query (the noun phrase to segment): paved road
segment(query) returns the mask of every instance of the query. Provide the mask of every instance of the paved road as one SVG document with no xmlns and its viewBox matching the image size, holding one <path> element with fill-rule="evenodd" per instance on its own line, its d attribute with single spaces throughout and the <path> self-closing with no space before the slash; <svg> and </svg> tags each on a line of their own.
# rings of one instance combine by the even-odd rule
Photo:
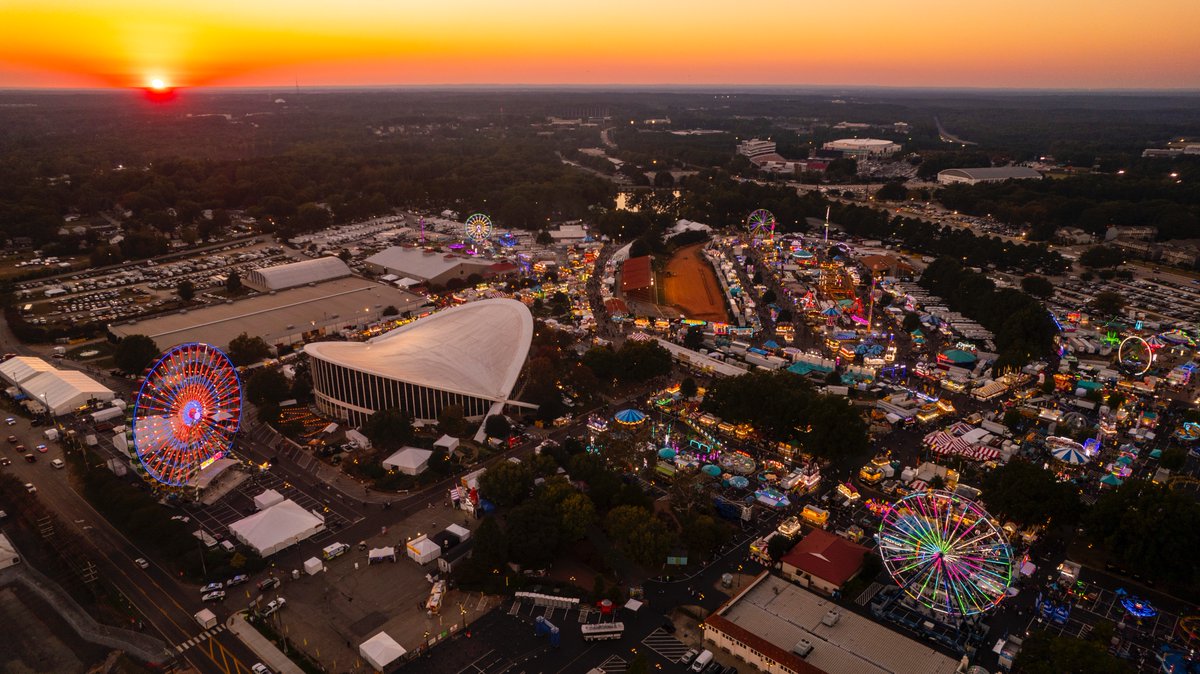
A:
<svg viewBox="0 0 1200 674">
<path fill-rule="evenodd" d="M 37 497 L 67 525 L 75 528 L 96 546 L 100 559 L 95 560 L 103 578 L 114 585 L 143 616 L 147 631 L 161 638 L 179 653 L 180 658 L 206 674 L 249 672 L 249 668 L 256 660 L 240 641 L 223 631 L 200 638 L 204 632 L 192 616 L 203 607 L 197 587 L 182 583 L 154 564 L 143 570 L 134 563 L 134 559 L 148 556 L 126 538 L 77 493 L 68 479 L 69 470 L 54 470 L 50 464 L 51 459 L 62 457 L 62 448 L 56 443 L 47 443 L 49 452 L 38 455 L 38 463 L 28 464 L 6 447 L 1 450 L 13 460 L 12 465 L 4 469 L 25 482 L 32 482 L 38 489 Z M 17 425 L 3 427 L 29 449 L 45 442 L 42 427 L 33 427 L 28 419 L 17 417 Z M 17 341 L 5 323 L 0 320 L 0 351 L 29 354 L 29 349 Z M 180 651 L 175 648 L 190 641 L 193 645 Z M 216 608 L 217 615 L 228 614 L 228 609 Z"/>
</svg>

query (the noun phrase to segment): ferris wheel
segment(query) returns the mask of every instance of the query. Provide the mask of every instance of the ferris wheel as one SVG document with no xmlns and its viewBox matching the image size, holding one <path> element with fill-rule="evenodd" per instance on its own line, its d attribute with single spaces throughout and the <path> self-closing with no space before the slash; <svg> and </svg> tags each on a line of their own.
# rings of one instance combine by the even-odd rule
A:
<svg viewBox="0 0 1200 674">
<path fill-rule="evenodd" d="M 466 238 L 471 241 L 477 243 L 485 241 L 489 239 L 494 231 L 494 227 L 491 219 L 486 215 L 479 212 L 468 217 L 464 225 L 464 229 Z"/>
<path fill-rule="evenodd" d="M 752 212 L 747 219 L 747 228 L 752 235 L 763 236 L 767 238 L 773 238 L 773 233 L 777 222 L 775 217 L 770 211 L 763 209 L 759 209 Z"/>
<path fill-rule="evenodd" d="M 241 418 L 241 388 L 237 371 L 227 355 L 215 347 L 200 343 L 189 343 L 174 347 L 160 358 L 142 384 L 135 403 L 132 426 L 133 445 L 138 458 L 150 477 L 161 483 L 173 486 L 184 486 L 202 469 L 226 454 L 231 448 Z"/>
<path fill-rule="evenodd" d="M 878 536 L 880 553 L 887 571 L 907 595 L 934 611 L 957 618 L 987 612 L 1003 599 L 1012 581 L 1014 562 L 1013 550 L 1000 530 L 978 504 L 946 491 L 930 490 L 911 494 L 898 501 L 885 511 Z"/>
<path fill-rule="evenodd" d="M 1154 362 L 1155 354 L 1153 349 L 1148 341 L 1137 335 L 1131 335 L 1122 340 L 1118 348 L 1118 362 L 1130 375 L 1139 376 L 1146 374 Z"/>
</svg>

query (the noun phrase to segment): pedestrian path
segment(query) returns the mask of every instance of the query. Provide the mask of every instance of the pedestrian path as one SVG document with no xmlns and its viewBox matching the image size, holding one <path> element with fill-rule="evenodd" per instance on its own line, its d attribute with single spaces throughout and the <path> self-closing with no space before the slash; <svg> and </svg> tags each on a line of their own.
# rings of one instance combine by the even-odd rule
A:
<svg viewBox="0 0 1200 674">
<path fill-rule="evenodd" d="M 210 637 L 214 636 L 226 630 L 226 625 L 219 625 L 219 626 L 205 631 L 194 637 L 175 646 L 175 652 L 180 653 L 186 650 L 201 643 Z"/>
<path fill-rule="evenodd" d="M 608 674 L 619 674 L 628 670 L 628 664 L 621 656 L 612 655 L 597 667 Z"/>
<path fill-rule="evenodd" d="M 855 599 L 856 605 L 865 606 L 870 603 L 875 596 L 883 589 L 884 585 L 876 582 L 874 582 Z"/>
<path fill-rule="evenodd" d="M 646 646 L 670 662 L 677 662 L 690 648 L 660 627 L 649 634 L 641 643 Z"/>
</svg>

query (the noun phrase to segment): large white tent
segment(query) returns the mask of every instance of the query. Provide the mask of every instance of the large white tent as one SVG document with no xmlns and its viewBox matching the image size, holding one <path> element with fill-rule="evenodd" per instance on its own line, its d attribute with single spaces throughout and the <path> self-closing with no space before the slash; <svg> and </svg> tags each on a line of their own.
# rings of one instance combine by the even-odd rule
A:
<svg viewBox="0 0 1200 674">
<path fill-rule="evenodd" d="M 25 356 L 14 356 L 0 364 L 0 375 L 9 383 L 18 384 L 44 372 L 51 372 L 57 369 L 50 363 L 40 358 Z"/>
<path fill-rule="evenodd" d="M 93 401 L 111 401 L 115 396 L 114 391 L 94 380 L 81 372 L 70 370 L 52 370 L 39 373 L 22 382 L 19 386 L 31 399 L 43 403 L 50 411 L 53 416 L 60 416 L 68 413 Z"/>
<path fill-rule="evenodd" d="M 261 557 L 266 557 L 308 538 L 325 529 L 324 517 L 306 510 L 289 498 L 229 525 L 229 530 L 235 538 L 254 549 Z"/>
<path fill-rule="evenodd" d="M 360 656 L 378 672 L 383 672 L 392 662 L 405 655 L 407 651 L 385 632 L 380 632 L 360 645 Z"/>
<path fill-rule="evenodd" d="M 394 469 L 409 475 L 417 475 L 425 471 L 433 451 L 412 447 L 403 447 L 382 462 L 384 469 Z"/>
</svg>

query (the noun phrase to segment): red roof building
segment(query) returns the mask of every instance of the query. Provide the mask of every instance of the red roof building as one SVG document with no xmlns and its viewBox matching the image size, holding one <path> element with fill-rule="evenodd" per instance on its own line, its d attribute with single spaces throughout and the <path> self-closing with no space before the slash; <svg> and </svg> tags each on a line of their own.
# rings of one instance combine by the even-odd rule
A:
<svg viewBox="0 0 1200 674">
<path fill-rule="evenodd" d="M 623 263 L 621 271 L 621 290 L 626 296 L 648 302 L 654 302 L 653 283 L 653 275 L 650 256 L 641 256 L 628 259 Z"/>
<path fill-rule="evenodd" d="M 799 542 L 782 559 L 782 575 L 804 587 L 829 594 L 839 590 L 862 569 L 864 556 L 869 552 L 867 548 L 853 543 L 838 536 L 820 529 L 814 529 Z"/>
</svg>

